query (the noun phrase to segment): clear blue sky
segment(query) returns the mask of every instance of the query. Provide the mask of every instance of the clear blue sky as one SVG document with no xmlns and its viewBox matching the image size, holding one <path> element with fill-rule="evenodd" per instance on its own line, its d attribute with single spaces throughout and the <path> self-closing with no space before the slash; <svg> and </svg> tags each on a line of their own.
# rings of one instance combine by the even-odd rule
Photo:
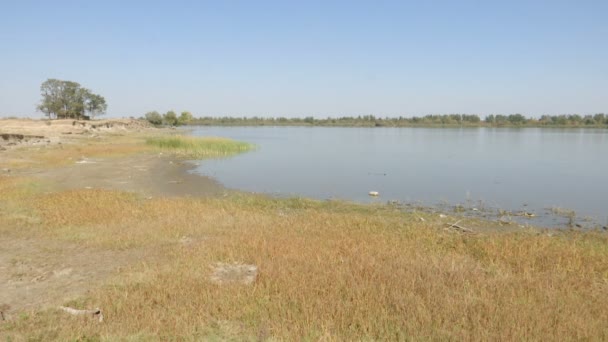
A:
<svg viewBox="0 0 608 342">
<path fill-rule="evenodd" d="M 0 0 L 0 116 L 17 115 L 42 116 L 34 110 L 40 97 L 39 85 L 48 78 L 74 80 L 107 98 L 109 116 L 139 116 L 150 110 L 190 110 L 196 115 L 331 116 L 369 114 L 384 116 L 442 113 L 521 113 L 527 115 L 608 112 L 608 0 L 494 1 L 258 1 L 18 1 Z"/>
</svg>

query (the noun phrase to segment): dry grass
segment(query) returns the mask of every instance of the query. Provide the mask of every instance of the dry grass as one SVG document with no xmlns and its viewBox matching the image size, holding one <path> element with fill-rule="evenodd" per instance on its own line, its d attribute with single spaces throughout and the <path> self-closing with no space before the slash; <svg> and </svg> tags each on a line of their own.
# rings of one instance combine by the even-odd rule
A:
<svg viewBox="0 0 608 342">
<path fill-rule="evenodd" d="M 22 211 L 17 217 L 6 210 L 0 211 L 1 234 L 75 241 L 99 250 L 139 248 L 154 251 L 163 256 L 122 270 L 120 276 L 70 305 L 104 309 L 105 323 L 67 316 L 52 309 L 29 313 L 0 326 L 0 336 L 38 340 L 192 340 L 209 339 L 256 340 L 429 340 L 608 340 L 608 239 L 605 234 L 567 232 L 552 236 L 522 232 L 463 235 L 445 230 L 435 218 L 427 216 L 425 222 L 390 208 L 299 200 L 275 200 L 257 196 L 241 195 L 222 199 L 163 198 L 148 200 L 127 193 L 99 190 L 81 190 L 56 193 L 44 193 L 27 181 L 0 176 L 1 208 L 8 204 Z M 258 276 L 253 285 L 229 284 L 219 285 L 209 280 L 215 264 L 235 262 L 258 266 Z"/>
</svg>

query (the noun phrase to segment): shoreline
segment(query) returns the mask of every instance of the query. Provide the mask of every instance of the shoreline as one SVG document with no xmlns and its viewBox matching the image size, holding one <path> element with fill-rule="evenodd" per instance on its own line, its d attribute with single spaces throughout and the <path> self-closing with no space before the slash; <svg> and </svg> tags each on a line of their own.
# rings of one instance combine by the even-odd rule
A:
<svg viewBox="0 0 608 342">
<path fill-rule="evenodd" d="M 192 162 L 166 153 L 156 153 L 148 151 L 115 158 L 79 156 L 77 161 L 70 160 L 68 165 L 51 168 L 41 168 L 37 166 L 21 171 L 14 170 L 13 175 L 33 176 L 46 182 L 55 183 L 54 187 L 58 190 L 98 188 L 134 192 L 145 196 L 196 197 L 225 196 L 231 193 L 250 194 L 245 190 L 227 188 L 214 178 L 191 171 L 198 166 Z M 49 126 L 46 121 L 26 120 L 29 125 L 20 125 L 19 120 L 0 120 L 0 133 L 25 135 L 46 134 L 45 136 L 36 136 L 36 140 L 22 144 L 16 144 L 13 148 L 24 148 L 28 149 L 61 148 L 68 145 L 85 145 L 91 140 L 104 140 L 111 134 L 130 135 L 151 130 L 156 134 L 174 134 L 174 129 L 142 127 L 137 120 L 104 120 L 84 122 L 73 120 L 56 120 Z M 555 230 L 575 228 L 583 230 L 591 230 L 605 227 L 602 223 L 585 218 L 580 222 L 567 222 L 573 211 L 562 208 L 557 208 L 565 213 L 554 213 L 552 208 L 546 208 L 532 216 L 521 210 L 505 210 L 501 208 L 485 208 L 466 205 L 460 203 L 438 204 L 421 204 L 417 201 L 405 202 L 387 200 L 375 204 L 345 199 L 313 198 L 316 202 L 336 201 L 361 205 L 377 205 L 398 207 L 405 212 L 417 211 L 435 214 L 446 214 L 487 221 L 500 226 L 535 227 Z M 306 198 L 295 194 L 285 196 L 262 192 L 255 194 L 277 199 Z M 9 160 L 17 154 L 10 150 L 0 151 L 0 162 Z M 196 126 L 189 125 L 180 130 L 188 136 Z M 10 168 L 2 168 L 0 174 L 10 174 Z M 8 121 L 10 125 L 2 127 Z"/>
<path fill-rule="evenodd" d="M 451 213 L 442 214 L 403 210 L 396 206 L 292 198 L 282 199 L 228 190 L 212 179 L 188 172 L 196 165 L 144 145 L 146 136 L 166 133 L 152 129 L 141 134 L 127 132 L 62 138 L 61 145 L 27 146 L 0 151 L 0 162 L 11 159 L 12 170 L 0 172 L 0 243 L 7 248 L 0 248 L 0 338 L 23 340 L 44 337 L 60 340 L 94 339 L 111 340 L 134 339 L 202 340 L 258 340 L 262 330 L 266 339 L 291 340 L 324 335 L 330 340 L 392 339 L 396 336 L 426 339 L 487 339 L 489 333 L 498 339 L 594 338 L 606 332 L 606 315 L 598 315 L 608 304 L 602 285 L 606 282 L 607 234 L 572 230 L 552 230 L 500 225 Z M 103 324 L 90 317 L 72 318 L 58 307 L 104 312 Z"/>
</svg>

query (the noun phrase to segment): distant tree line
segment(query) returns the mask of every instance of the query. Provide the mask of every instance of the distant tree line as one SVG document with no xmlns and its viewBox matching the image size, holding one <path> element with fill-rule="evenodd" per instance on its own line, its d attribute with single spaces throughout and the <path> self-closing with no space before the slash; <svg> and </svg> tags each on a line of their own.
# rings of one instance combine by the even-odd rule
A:
<svg viewBox="0 0 608 342">
<path fill-rule="evenodd" d="M 193 115 L 188 111 L 183 111 L 179 116 L 173 111 L 171 110 L 162 115 L 156 111 L 152 111 L 145 114 L 144 118 L 152 124 L 157 126 L 161 125 L 176 126 L 185 125 L 189 123 L 193 120 Z"/>
<path fill-rule="evenodd" d="M 44 113 L 49 119 L 59 119 L 70 118 L 83 119 L 94 118 L 95 116 L 104 114 L 108 108 L 104 97 L 93 93 L 88 89 L 83 87 L 77 82 L 54 79 L 47 79 L 40 87 L 42 99 L 37 109 Z"/>
<path fill-rule="evenodd" d="M 487 115 L 483 120 L 477 115 L 465 114 L 447 114 L 406 117 L 387 117 L 383 118 L 372 115 L 356 116 L 358 117 L 347 116 L 335 118 L 315 118 L 311 116 L 301 118 L 271 117 L 202 117 L 191 120 L 188 124 L 195 125 L 241 126 L 331 126 L 354 127 L 401 127 L 424 126 L 452 126 L 475 127 L 585 127 L 608 127 L 608 115 L 600 114 L 582 116 L 577 114 L 549 116 L 551 115 L 544 115 L 539 118 L 528 118 L 521 114 L 512 114 L 508 115 L 496 114 Z"/>
</svg>

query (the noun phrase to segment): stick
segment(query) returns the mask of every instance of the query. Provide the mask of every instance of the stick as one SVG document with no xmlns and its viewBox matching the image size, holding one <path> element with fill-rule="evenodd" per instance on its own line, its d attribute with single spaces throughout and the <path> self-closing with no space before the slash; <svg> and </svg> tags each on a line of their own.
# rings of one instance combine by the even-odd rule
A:
<svg viewBox="0 0 608 342">
<path fill-rule="evenodd" d="M 458 225 L 458 224 L 460 221 L 460 220 L 452 224 L 448 223 L 445 225 L 448 225 L 448 228 L 455 228 L 464 232 L 469 233 L 476 233 L 471 229 L 467 228 L 463 226 Z"/>
<path fill-rule="evenodd" d="M 3 322 L 4 321 L 6 320 L 5 311 L 8 311 L 10 308 L 11 307 L 7 304 L 3 304 L 1 305 L 0 306 L 0 318 Z"/>
<path fill-rule="evenodd" d="M 59 309 L 68 313 L 72 315 L 92 315 L 93 317 L 98 316 L 98 320 L 100 323 L 103 322 L 103 315 L 101 310 L 97 308 L 98 309 L 90 310 L 81 310 L 68 307 L 60 306 Z"/>
</svg>

